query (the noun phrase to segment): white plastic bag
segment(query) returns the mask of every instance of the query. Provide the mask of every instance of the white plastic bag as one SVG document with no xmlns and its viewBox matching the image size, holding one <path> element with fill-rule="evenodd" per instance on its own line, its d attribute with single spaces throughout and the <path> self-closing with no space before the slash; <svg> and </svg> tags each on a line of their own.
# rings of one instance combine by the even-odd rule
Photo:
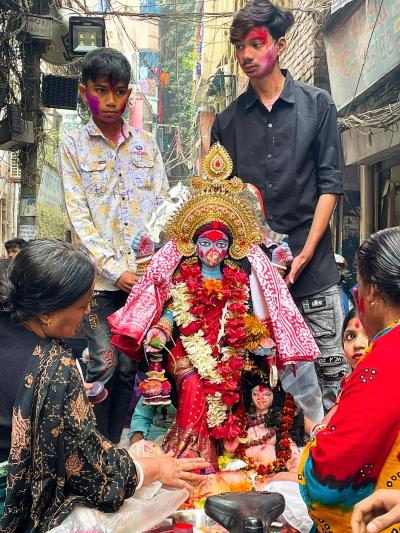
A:
<svg viewBox="0 0 400 533">
<path fill-rule="evenodd" d="M 188 497 L 188 493 L 186 489 L 176 490 L 171 490 L 161 489 L 160 493 L 155 496 L 150 500 L 143 500 L 132 497 L 126 500 L 120 509 L 114 513 L 105 513 L 79 505 L 75 506 L 71 512 L 61 525 L 51 530 L 50 533 L 141 533 L 150 529 L 158 524 L 173 513 Z"/>
<path fill-rule="evenodd" d="M 189 496 L 187 489 L 175 490 L 168 490 L 163 488 L 160 482 L 156 482 L 143 486 L 130 498 L 126 500 L 118 511 L 113 513 L 106 513 L 80 505 L 75 506 L 71 512 L 61 525 L 53 529 L 48 533 L 141 533 L 150 529 L 160 523 L 174 512 Z M 128 452 L 133 460 L 143 457 L 162 456 L 163 452 L 158 445 L 150 441 L 142 440 L 128 447 Z"/>
<path fill-rule="evenodd" d="M 277 522 L 284 522 L 296 529 L 301 533 L 309 533 L 314 525 L 308 513 L 307 507 L 300 493 L 299 485 L 297 482 L 289 481 L 271 481 L 264 486 L 262 490 L 283 494 L 285 501 L 285 509 L 281 517 L 277 519 Z"/>
</svg>

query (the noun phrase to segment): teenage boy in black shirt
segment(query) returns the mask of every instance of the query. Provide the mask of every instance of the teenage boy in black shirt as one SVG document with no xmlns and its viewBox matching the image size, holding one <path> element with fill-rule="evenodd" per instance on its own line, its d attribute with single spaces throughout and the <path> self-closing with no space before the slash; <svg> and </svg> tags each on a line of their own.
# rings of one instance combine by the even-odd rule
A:
<svg viewBox="0 0 400 533">
<path fill-rule="evenodd" d="M 331 97 L 326 91 L 294 80 L 288 71 L 280 70 L 279 59 L 287 45 L 285 34 L 294 22 L 292 14 L 266 0 L 254 0 L 236 13 L 230 31 L 230 40 L 235 45 L 238 62 L 249 79 L 249 88 L 215 119 L 212 131 L 212 142 L 219 141 L 228 151 L 234 163 L 234 174 L 258 187 L 262 194 L 268 223 L 273 230 L 287 234 L 294 259 L 286 281 L 319 346 L 321 354 L 315 365 L 325 410 L 329 410 L 335 400 L 339 383 L 346 369 L 341 340 L 343 315 L 338 284 L 339 278 L 333 254 L 329 224 L 338 195 L 342 194 L 342 179 L 340 171 L 341 152 L 336 123 L 336 109 Z"/>
</svg>

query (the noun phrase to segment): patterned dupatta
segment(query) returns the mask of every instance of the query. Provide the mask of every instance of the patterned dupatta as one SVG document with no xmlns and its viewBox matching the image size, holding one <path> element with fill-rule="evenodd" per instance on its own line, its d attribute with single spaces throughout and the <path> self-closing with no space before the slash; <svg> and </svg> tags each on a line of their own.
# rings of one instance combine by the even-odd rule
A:
<svg viewBox="0 0 400 533">
<path fill-rule="evenodd" d="M 118 509 L 124 499 L 132 494 L 137 483 L 136 471 L 133 463 L 125 450 L 116 450 L 109 442 L 102 438 L 95 428 L 95 418 L 83 388 L 82 380 L 70 351 L 66 349 L 56 340 L 47 339 L 37 345 L 28 364 L 14 404 L 11 443 L 8 468 L 7 491 L 4 514 L 0 521 L 0 533 L 46 531 L 60 524 L 70 511 L 75 503 L 95 507 L 108 512 Z"/>
<path fill-rule="evenodd" d="M 247 257 L 252 267 L 254 280 L 251 286 L 252 301 L 258 306 L 257 316 L 269 319 L 272 335 L 277 347 L 278 358 L 281 365 L 293 363 L 297 361 L 311 361 L 319 356 L 319 351 L 310 331 L 295 304 L 285 283 L 258 245 L 253 245 Z M 133 288 L 124 307 L 119 310 L 108 318 L 114 336 L 111 342 L 133 359 L 140 359 L 140 348 L 148 329 L 158 320 L 169 297 L 169 290 L 173 275 L 182 257 L 174 241 L 170 241 L 155 254 L 144 276 Z"/>
<path fill-rule="evenodd" d="M 64 404 L 70 372 L 70 364 L 75 364 L 68 351 L 61 347 L 57 341 L 48 339 L 36 346 L 25 373 L 24 379 L 19 388 L 13 412 L 11 447 L 9 456 L 7 490 L 4 514 L 0 522 L 0 531 L 33 531 L 41 525 L 44 516 L 47 522 L 55 511 L 55 507 L 61 504 L 65 477 L 65 452 L 61 425 L 63 416 Z M 67 514 L 71 506 L 67 505 L 60 511 L 63 516 Z M 58 379 L 54 381 L 55 373 L 59 374 Z"/>
</svg>

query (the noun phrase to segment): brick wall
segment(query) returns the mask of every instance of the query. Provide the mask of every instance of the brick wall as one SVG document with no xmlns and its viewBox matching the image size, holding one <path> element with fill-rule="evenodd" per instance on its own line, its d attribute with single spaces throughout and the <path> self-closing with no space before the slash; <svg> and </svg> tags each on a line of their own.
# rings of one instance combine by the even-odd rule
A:
<svg viewBox="0 0 400 533">
<path fill-rule="evenodd" d="M 287 37 L 288 42 L 288 46 L 287 50 L 281 59 L 281 66 L 288 69 L 294 78 L 307 83 L 321 87 L 329 91 L 330 89 L 325 50 L 322 33 L 322 25 L 323 17 L 317 13 L 313 13 L 302 11 L 295 8 L 298 6 L 304 7 L 310 4 L 310 0 L 293 0 L 287 3 L 295 16 L 295 23 Z"/>
</svg>

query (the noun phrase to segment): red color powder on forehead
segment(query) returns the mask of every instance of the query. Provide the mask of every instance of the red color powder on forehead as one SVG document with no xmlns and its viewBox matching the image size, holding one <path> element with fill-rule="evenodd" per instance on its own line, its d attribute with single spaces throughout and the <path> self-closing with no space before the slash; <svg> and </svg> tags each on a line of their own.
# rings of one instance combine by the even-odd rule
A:
<svg viewBox="0 0 400 533">
<path fill-rule="evenodd" d="M 260 27 L 256 27 L 252 29 L 244 36 L 245 41 L 246 40 L 258 40 L 264 43 L 267 43 L 269 38 L 269 34 L 267 30 L 264 28 Z"/>
<path fill-rule="evenodd" d="M 355 323 L 355 328 L 358 329 L 360 329 L 361 326 L 359 321 L 357 319 Z"/>
<path fill-rule="evenodd" d="M 218 240 L 223 240 L 228 241 L 228 239 L 226 235 L 221 231 L 217 230 L 209 230 L 202 233 L 201 233 L 200 237 L 203 238 L 207 238 L 211 240 L 212 242 L 216 242 Z"/>
<path fill-rule="evenodd" d="M 266 392 L 268 391 L 269 393 L 270 389 L 267 387 L 262 386 L 264 385 L 259 385 L 253 388 L 255 389 L 252 390 L 256 391 L 258 386 L 258 393 L 263 394 L 261 393 Z"/>
</svg>

